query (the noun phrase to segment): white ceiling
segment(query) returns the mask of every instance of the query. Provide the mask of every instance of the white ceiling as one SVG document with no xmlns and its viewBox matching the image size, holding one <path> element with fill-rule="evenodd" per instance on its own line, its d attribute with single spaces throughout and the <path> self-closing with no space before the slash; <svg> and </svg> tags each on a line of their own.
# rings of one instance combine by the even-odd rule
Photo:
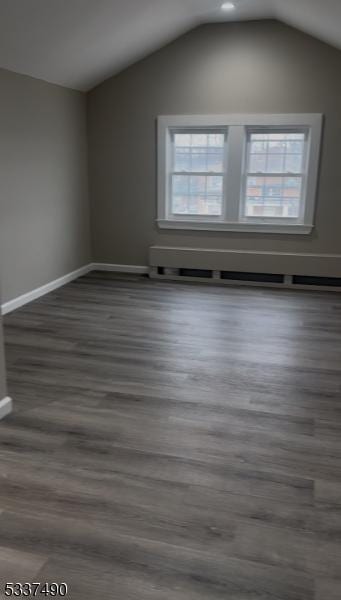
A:
<svg viewBox="0 0 341 600">
<path fill-rule="evenodd" d="M 188 30 L 201 23 L 224 20 L 243 20 L 267 18 L 276 18 L 317 37 L 341 49 L 341 0 L 234 0 L 238 8 L 230 13 L 220 11 L 221 0 L 0 0 L 0 67 L 80 90 L 87 90 Z"/>
</svg>

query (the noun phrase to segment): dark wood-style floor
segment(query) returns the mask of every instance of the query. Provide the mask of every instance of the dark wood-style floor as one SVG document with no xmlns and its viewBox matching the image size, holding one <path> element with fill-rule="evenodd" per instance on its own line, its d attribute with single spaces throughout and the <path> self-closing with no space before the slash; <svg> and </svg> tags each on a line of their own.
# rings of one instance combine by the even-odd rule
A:
<svg viewBox="0 0 341 600">
<path fill-rule="evenodd" d="M 341 600 L 341 295 L 179 284 L 93 273 L 5 317 L 10 392 L 15 402 L 15 413 L 0 423 L 0 586 L 6 581 L 68 582 L 71 600 Z"/>
</svg>

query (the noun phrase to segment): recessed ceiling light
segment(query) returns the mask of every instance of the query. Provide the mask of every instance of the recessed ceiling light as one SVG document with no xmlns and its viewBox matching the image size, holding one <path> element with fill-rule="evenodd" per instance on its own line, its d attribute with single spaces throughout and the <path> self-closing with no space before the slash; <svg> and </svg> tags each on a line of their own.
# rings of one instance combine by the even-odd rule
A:
<svg viewBox="0 0 341 600">
<path fill-rule="evenodd" d="M 226 2 L 221 5 L 221 9 L 225 11 L 230 11 L 235 9 L 236 7 L 234 3 L 230 2 Z"/>
</svg>

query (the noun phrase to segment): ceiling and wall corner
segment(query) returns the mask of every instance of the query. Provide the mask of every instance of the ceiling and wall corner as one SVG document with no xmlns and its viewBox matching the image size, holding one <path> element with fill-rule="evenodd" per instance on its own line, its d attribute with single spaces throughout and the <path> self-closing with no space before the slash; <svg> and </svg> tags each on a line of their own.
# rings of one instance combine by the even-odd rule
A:
<svg viewBox="0 0 341 600">
<path fill-rule="evenodd" d="M 234 11 L 224 12 L 220 10 L 221 0 L 123 0 L 62 0 L 46 2 L 45 0 L 0 0 L 0 67 L 70 88 L 86 91 L 135 62 L 200 24 L 218 21 L 231 21 L 269 19 L 278 19 L 341 49 L 341 4 L 339 0 L 262 0 L 235 0 L 236 7 Z"/>
</svg>

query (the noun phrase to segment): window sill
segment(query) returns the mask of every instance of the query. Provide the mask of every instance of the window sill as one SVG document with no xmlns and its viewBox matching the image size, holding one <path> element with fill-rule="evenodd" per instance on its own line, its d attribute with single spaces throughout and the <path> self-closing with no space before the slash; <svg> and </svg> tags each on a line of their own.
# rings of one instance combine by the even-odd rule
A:
<svg viewBox="0 0 341 600">
<path fill-rule="evenodd" d="M 204 222 L 200 221 L 178 220 L 166 219 L 157 219 L 158 228 L 165 229 L 188 230 L 215 231 L 225 231 L 245 233 L 250 232 L 259 233 L 280 234 L 307 235 L 311 233 L 314 225 L 300 224 L 290 224 L 262 223 L 236 222 L 208 221 Z"/>
</svg>

